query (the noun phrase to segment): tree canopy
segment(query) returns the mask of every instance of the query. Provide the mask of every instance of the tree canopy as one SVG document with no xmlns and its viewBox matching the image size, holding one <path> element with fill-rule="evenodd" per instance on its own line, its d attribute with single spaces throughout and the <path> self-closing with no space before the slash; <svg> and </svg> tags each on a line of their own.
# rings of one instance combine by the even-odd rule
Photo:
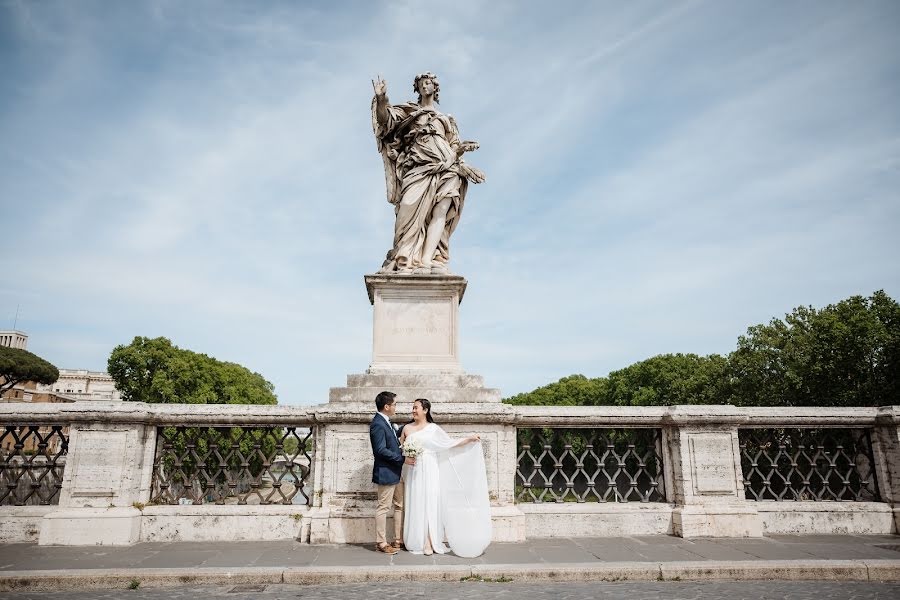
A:
<svg viewBox="0 0 900 600">
<path fill-rule="evenodd" d="M 728 356 L 734 386 L 733 403 L 743 405 L 816 406 L 874 406 L 896 404 L 900 398 L 900 306 L 883 291 L 878 291 L 868 298 L 854 296 L 820 310 L 810 307 L 798 307 L 781 319 L 772 319 L 768 325 L 761 324 L 750 327 L 745 335 L 738 338 L 737 349 Z"/>
<path fill-rule="evenodd" d="M 19 383 L 30 381 L 42 384 L 51 384 L 57 381 L 59 377 L 59 371 L 54 365 L 32 353 L 25 350 L 0 346 L 0 396 Z"/>
<path fill-rule="evenodd" d="M 812 307 L 798 307 L 781 319 L 749 327 L 746 334 L 739 337 L 736 349 L 728 355 L 665 354 L 643 360 L 603 377 L 590 379 L 582 375 L 565 377 L 556 382 L 504 400 L 512 404 L 574 405 L 647 405 L 718 404 L 788 406 L 876 406 L 900 403 L 900 305 L 881 290 L 867 298 L 855 296 L 818 310 Z"/>
<path fill-rule="evenodd" d="M 206 355 L 179 348 L 163 337 L 151 338 L 135 337 L 131 344 L 117 346 L 112 352 L 108 361 L 108 371 L 122 394 L 123 400 L 153 403 L 216 404 L 277 404 L 277 399 L 273 391 L 275 387 L 261 375 L 234 363 L 220 361 Z"/>
<path fill-rule="evenodd" d="M 580 374 L 563 377 L 557 382 L 536 389 L 531 392 L 521 394 L 505 399 L 504 402 L 511 404 L 536 405 L 600 405 L 607 404 L 607 390 L 608 382 L 606 378 L 598 378 L 590 379 Z"/>
</svg>

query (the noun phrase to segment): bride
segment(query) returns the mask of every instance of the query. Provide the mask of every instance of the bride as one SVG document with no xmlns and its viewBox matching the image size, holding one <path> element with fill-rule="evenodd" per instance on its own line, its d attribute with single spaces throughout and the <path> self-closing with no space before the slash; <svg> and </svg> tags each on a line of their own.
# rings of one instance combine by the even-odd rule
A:
<svg viewBox="0 0 900 600">
<path fill-rule="evenodd" d="M 416 399 L 412 409 L 413 421 L 403 428 L 400 440 L 401 444 L 408 441 L 422 449 L 412 464 L 403 464 L 405 486 L 404 543 L 407 550 L 415 554 L 445 554 L 449 550 L 444 544 L 445 538 L 456 555 L 466 557 L 479 556 L 491 541 L 491 517 L 482 447 L 478 434 L 459 440 L 451 439 L 445 431 L 434 422 L 431 412 L 431 403 L 426 399 Z"/>
</svg>

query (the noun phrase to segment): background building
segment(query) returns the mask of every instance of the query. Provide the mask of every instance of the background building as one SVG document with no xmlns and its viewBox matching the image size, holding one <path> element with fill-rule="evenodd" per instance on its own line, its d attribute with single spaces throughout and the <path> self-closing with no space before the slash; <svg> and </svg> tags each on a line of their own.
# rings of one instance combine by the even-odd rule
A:
<svg viewBox="0 0 900 600">
<path fill-rule="evenodd" d="M 59 394 L 77 401 L 89 401 L 93 400 L 110 401 L 121 401 L 121 393 L 117 390 L 111 376 L 104 372 L 97 372 L 80 369 L 59 369 L 59 378 L 55 383 L 48 385 L 37 384 L 36 388 L 38 392 L 52 393 Z"/>
<path fill-rule="evenodd" d="M 0 401 L 11 402 L 69 402 L 85 400 L 121 401 L 121 394 L 115 387 L 113 380 L 107 373 L 90 371 L 83 369 L 59 369 L 59 379 L 54 383 L 49 385 L 26 382 L 16 386 L 3 395 Z M 28 334 L 17 330 L 0 330 L 0 346 L 27 350 Z"/>
<path fill-rule="evenodd" d="M 28 337 L 25 333 L 15 330 L 0 330 L 0 346 L 2 346 L 19 349 L 27 350 L 27 343 Z"/>
</svg>

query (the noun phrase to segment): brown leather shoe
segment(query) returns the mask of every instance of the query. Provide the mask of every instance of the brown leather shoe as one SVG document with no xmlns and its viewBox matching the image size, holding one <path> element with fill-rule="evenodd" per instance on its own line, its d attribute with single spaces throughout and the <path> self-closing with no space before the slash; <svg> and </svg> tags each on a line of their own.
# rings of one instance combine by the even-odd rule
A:
<svg viewBox="0 0 900 600">
<path fill-rule="evenodd" d="M 376 544 L 376 551 L 381 552 L 388 554 L 394 554 L 399 551 L 391 545 L 384 543 L 386 544 Z"/>
<path fill-rule="evenodd" d="M 401 540 L 396 540 L 390 545 L 394 548 L 398 550 L 405 550 L 405 546 Z"/>
</svg>

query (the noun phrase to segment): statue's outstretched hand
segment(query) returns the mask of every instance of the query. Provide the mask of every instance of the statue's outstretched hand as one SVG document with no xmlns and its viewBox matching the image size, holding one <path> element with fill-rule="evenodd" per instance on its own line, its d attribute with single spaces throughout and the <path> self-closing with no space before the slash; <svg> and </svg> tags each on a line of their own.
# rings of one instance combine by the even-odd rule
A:
<svg viewBox="0 0 900 600">
<path fill-rule="evenodd" d="M 461 157 L 464 153 L 476 150 L 480 147 L 478 142 L 472 141 L 461 141 L 456 148 L 456 153 L 457 157 Z"/>
<path fill-rule="evenodd" d="M 382 79 L 379 74 L 372 82 L 373 87 L 375 95 L 381 97 L 385 96 L 387 92 L 387 85 L 386 81 Z"/>
</svg>

